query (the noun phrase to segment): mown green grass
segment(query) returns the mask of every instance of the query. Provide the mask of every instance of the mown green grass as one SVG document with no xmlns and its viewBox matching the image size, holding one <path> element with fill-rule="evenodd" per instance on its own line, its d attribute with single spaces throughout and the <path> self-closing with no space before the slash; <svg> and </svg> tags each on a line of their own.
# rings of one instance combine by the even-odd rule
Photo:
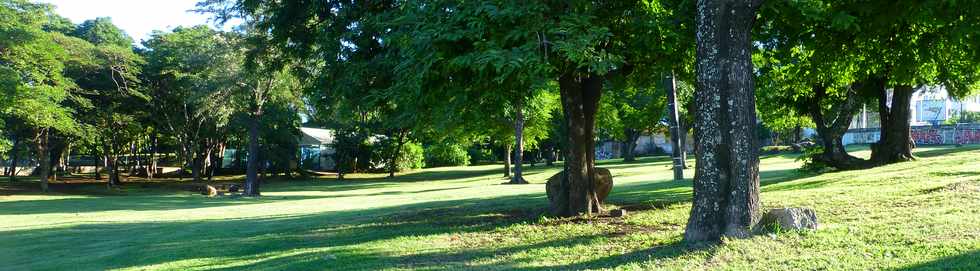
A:
<svg viewBox="0 0 980 271">
<path fill-rule="evenodd" d="M 608 203 L 629 210 L 627 218 L 552 219 L 541 216 L 547 204 L 543 182 L 559 169 L 538 167 L 527 170 L 531 185 L 501 185 L 501 166 L 480 166 L 423 170 L 388 180 L 365 176 L 345 182 L 323 179 L 271 183 L 264 186 L 264 197 L 257 199 L 208 198 L 188 192 L 130 184 L 124 191 L 95 196 L 82 194 L 17 194 L 0 197 L 0 270 L 211 270 L 356 270 L 360 269 L 419 270 L 500 269 L 547 270 L 604 269 L 637 270 L 664 269 L 715 270 L 858 270 L 955 269 L 972 270 L 980 268 L 980 145 L 961 148 L 919 148 L 917 161 L 858 171 L 812 174 L 800 173 L 792 156 L 766 156 L 762 161 L 762 202 L 765 208 L 800 206 L 815 208 L 823 228 L 817 231 L 765 234 L 742 240 L 727 240 L 716 246 L 693 248 L 681 241 L 690 206 L 690 181 L 673 182 L 667 158 L 645 158 L 635 163 L 608 161 L 600 164 L 611 169 L 617 183 Z"/>
</svg>

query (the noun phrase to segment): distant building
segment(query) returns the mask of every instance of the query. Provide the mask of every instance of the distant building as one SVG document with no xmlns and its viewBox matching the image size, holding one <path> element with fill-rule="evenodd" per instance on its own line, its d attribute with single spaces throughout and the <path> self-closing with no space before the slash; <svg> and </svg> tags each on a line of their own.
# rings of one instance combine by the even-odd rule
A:
<svg viewBox="0 0 980 271">
<path fill-rule="evenodd" d="M 913 139 L 918 144 L 976 144 L 980 138 L 980 125 L 976 124 L 951 123 L 949 122 L 965 112 L 980 112 L 980 95 L 969 96 L 963 99 L 955 99 L 950 97 L 945 87 L 939 86 L 927 86 L 916 90 L 910 102 L 911 115 L 910 119 L 911 131 Z M 844 145 L 857 144 L 868 144 L 877 142 L 880 137 L 880 122 L 876 106 L 865 106 L 854 118 L 848 131 L 843 137 Z M 891 93 L 887 98 L 891 100 Z"/>
<path fill-rule="evenodd" d="M 298 142 L 300 150 L 300 157 L 301 167 L 309 169 L 320 170 L 330 170 L 334 169 L 335 165 L 333 158 L 334 150 L 332 146 L 335 138 L 333 130 L 305 127 L 301 127 Z"/>
</svg>

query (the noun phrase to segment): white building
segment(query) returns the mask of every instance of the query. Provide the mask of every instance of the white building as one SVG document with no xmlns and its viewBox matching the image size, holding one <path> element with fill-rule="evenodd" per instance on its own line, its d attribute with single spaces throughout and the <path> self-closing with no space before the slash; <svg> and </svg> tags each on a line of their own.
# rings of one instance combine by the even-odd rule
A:
<svg viewBox="0 0 980 271">
<path fill-rule="evenodd" d="M 922 87 L 914 93 L 911 102 L 911 126 L 917 126 L 942 124 L 947 120 L 956 116 L 961 112 L 980 112 L 980 95 L 975 95 L 959 100 L 950 97 L 945 87 L 940 86 Z"/>
</svg>

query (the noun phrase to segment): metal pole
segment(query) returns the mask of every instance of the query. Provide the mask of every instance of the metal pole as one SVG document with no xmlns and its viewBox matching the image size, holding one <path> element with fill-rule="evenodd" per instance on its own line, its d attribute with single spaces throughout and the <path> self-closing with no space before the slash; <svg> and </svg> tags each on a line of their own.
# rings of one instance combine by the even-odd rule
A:
<svg viewBox="0 0 980 271">
<path fill-rule="evenodd" d="M 667 92 L 670 133 L 672 148 L 672 154 L 674 177 L 675 181 L 683 180 L 683 170 L 684 168 L 683 151 L 680 146 L 680 140 L 681 136 L 679 124 L 679 115 L 677 106 L 676 87 L 676 83 L 674 78 L 673 71 L 665 77 L 665 83 Z"/>
</svg>

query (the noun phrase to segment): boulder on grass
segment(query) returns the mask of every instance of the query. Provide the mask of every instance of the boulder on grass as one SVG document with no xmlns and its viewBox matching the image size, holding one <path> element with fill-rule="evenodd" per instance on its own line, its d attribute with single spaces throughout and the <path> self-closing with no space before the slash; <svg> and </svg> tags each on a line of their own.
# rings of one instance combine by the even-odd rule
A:
<svg viewBox="0 0 980 271">
<path fill-rule="evenodd" d="M 809 229 L 814 230 L 818 228 L 819 224 L 815 213 L 812 209 L 806 208 L 781 208 L 769 210 L 760 220 L 760 224 L 763 228 L 786 230 L 796 230 Z"/>
<path fill-rule="evenodd" d="M 595 168 L 595 177 L 596 185 L 595 189 L 599 202 L 602 203 L 610 193 L 613 186 L 613 181 L 611 173 L 607 168 Z M 557 205 L 558 196 L 562 191 L 561 183 L 563 178 L 566 178 L 563 170 L 549 178 L 546 184 L 546 190 L 548 198 L 553 207 Z M 567 190 L 562 192 L 567 193 Z"/>
</svg>

